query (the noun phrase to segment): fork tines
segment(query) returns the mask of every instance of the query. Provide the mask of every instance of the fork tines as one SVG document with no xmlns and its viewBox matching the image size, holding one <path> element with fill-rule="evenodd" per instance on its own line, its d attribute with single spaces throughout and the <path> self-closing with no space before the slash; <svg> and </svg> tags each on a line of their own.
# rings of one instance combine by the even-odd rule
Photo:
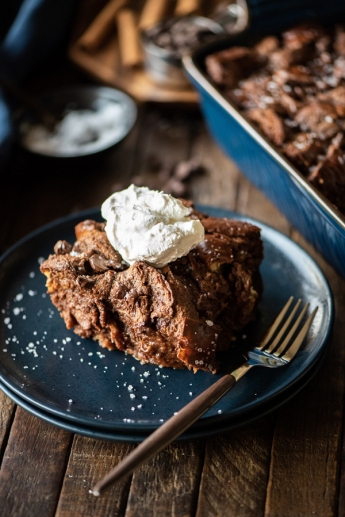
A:
<svg viewBox="0 0 345 517">
<path fill-rule="evenodd" d="M 294 298 L 291 296 L 279 314 L 262 341 L 256 348 L 262 351 L 283 359 L 289 362 L 295 356 L 308 332 L 318 308 L 316 307 L 300 329 L 300 325 L 309 307 L 309 303 L 306 304 L 293 324 L 293 321 L 301 304 L 301 299 L 298 300 L 288 315 L 288 313 Z"/>
</svg>

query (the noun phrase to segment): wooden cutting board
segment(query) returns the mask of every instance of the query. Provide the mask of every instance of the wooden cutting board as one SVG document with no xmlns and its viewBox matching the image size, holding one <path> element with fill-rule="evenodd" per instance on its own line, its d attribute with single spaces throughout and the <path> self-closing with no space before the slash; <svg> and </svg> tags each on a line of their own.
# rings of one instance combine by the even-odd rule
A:
<svg viewBox="0 0 345 517">
<path fill-rule="evenodd" d="M 191 85 L 187 84 L 186 87 L 169 87 L 156 83 L 146 72 L 142 62 L 132 67 L 124 67 L 121 62 L 120 48 L 116 20 L 116 16 L 111 13 L 111 5 L 119 1 L 120 9 L 129 9 L 136 14 L 139 23 L 146 5 L 151 0 L 131 2 L 130 0 L 83 0 L 77 14 L 68 53 L 70 60 L 83 70 L 91 77 L 105 85 L 116 87 L 126 92 L 139 101 L 151 101 L 169 103 L 198 103 L 198 95 Z M 196 14 L 206 15 L 213 6 L 211 1 L 207 3 L 207 7 L 194 9 L 196 5 L 200 4 L 200 0 L 154 0 L 156 2 L 164 2 L 164 17 L 176 15 L 179 1 L 183 9 L 192 9 Z M 92 45 L 87 46 L 83 44 L 95 27 L 98 22 L 98 36 L 94 34 L 94 40 Z M 102 21 L 102 15 L 106 15 L 108 9 L 108 15 L 103 18 L 103 31 L 101 27 Z M 155 8 L 158 4 L 153 4 Z"/>
</svg>

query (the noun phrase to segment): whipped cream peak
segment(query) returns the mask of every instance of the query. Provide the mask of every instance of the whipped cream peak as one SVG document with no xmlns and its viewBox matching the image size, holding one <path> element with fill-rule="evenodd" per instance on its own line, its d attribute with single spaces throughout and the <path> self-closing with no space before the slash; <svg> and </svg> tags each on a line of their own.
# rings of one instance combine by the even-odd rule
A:
<svg viewBox="0 0 345 517">
<path fill-rule="evenodd" d="M 139 187 L 132 185 L 126 189 L 115 193 L 105 200 L 101 208 L 102 217 L 106 220 L 105 230 L 108 238 L 113 247 L 120 253 L 124 261 L 131 265 L 140 260 L 145 261 L 155 267 L 162 267 L 186 254 L 204 239 L 204 228 L 199 220 L 190 218 L 192 210 L 184 206 L 182 202 L 167 194 L 144 187 Z"/>
</svg>

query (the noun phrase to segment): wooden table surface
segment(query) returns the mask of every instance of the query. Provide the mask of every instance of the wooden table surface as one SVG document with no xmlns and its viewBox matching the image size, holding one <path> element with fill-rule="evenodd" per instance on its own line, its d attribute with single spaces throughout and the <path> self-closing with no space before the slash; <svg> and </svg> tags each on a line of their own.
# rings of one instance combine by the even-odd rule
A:
<svg viewBox="0 0 345 517">
<path fill-rule="evenodd" d="M 45 422 L 25 411 L 0 391 L 0 517 L 96 517 L 117 516 L 136 517 L 153 516 L 200 517 L 225 516 L 328 517 L 345 516 L 345 473 L 343 451 L 343 430 L 345 379 L 345 282 L 300 236 L 272 204 L 248 182 L 232 162 L 222 154 L 210 137 L 198 109 L 192 109 L 144 104 L 139 107 L 138 121 L 129 136 L 108 154 L 95 160 L 72 164 L 49 164 L 17 152 L 10 162 L 0 190 L 0 247 L 1 253 L 31 231 L 57 218 L 85 208 L 97 206 L 115 190 L 129 185 L 134 176 L 147 183 L 156 177 L 149 171 L 153 156 L 166 165 L 197 156 L 204 166 L 205 172 L 191 178 L 188 183 L 189 195 L 195 202 L 231 209 L 268 223 L 296 241 L 312 255 L 325 273 L 334 295 L 336 314 L 331 346 L 326 361 L 311 382 L 294 398 L 273 412 L 249 424 L 215 437 L 174 443 L 128 478 L 112 487 L 97 499 L 89 493 L 88 489 L 134 448 L 134 444 L 96 440 L 68 432 Z"/>
</svg>

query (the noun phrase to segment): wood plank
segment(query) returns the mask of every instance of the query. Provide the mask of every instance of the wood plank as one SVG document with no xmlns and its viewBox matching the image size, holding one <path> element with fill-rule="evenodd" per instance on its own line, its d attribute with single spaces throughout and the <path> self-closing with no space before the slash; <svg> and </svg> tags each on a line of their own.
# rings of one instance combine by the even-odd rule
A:
<svg viewBox="0 0 345 517">
<path fill-rule="evenodd" d="M 190 157 L 191 142 L 193 137 L 194 123 L 193 115 L 189 116 L 178 111 L 153 106 L 147 109 L 142 122 L 135 155 L 133 174 L 129 181 L 139 185 L 147 186 L 150 188 L 158 190 L 166 190 L 166 182 L 169 177 L 169 172 L 178 162 L 186 160 Z"/>
<path fill-rule="evenodd" d="M 273 433 L 274 417 L 270 415 L 242 428 L 232 430 L 218 438 L 209 439 L 207 444 L 196 517 L 222 517 L 226 516 L 247 517 L 257 517 L 263 515 L 269 471 L 271 442 Z"/>
<path fill-rule="evenodd" d="M 345 361 L 345 348 L 337 345 L 342 342 L 345 331 L 345 321 L 342 315 L 345 308 L 345 282 L 321 258 L 298 234 L 294 233 L 294 239 L 305 248 L 315 257 L 327 275 L 336 303 L 334 331 L 328 356 L 326 362 L 316 377 L 300 394 L 278 411 L 272 451 L 272 460 L 265 515 L 271 517 L 278 516 L 295 517 L 301 515 L 319 515 L 325 517 L 337 516 L 337 506 L 343 414 L 343 402 L 345 386 L 345 379 L 343 374 Z"/>
<path fill-rule="evenodd" d="M 90 489 L 125 456 L 132 450 L 133 444 L 96 440 L 76 435 L 74 439 L 57 509 L 55 517 L 90 517 L 116 517 L 124 515 L 131 478 L 126 479 L 112 486 L 98 498 L 89 493 Z"/>
<path fill-rule="evenodd" d="M 191 154 L 199 158 L 205 169 L 205 174 L 200 175 L 191 182 L 191 196 L 194 201 L 201 204 L 212 205 L 232 210 L 235 210 L 238 191 L 238 187 L 240 175 L 239 171 L 235 164 L 223 153 L 216 143 L 212 140 L 204 123 L 201 120 L 194 131 L 194 139 Z"/>
<path fill-rule="evenodd" d="M 269 476 L 271 447 L 274 425 L 274 416 L 271 415 L 251 425 L 231 432 L 217 439 L 208 440 L 197 511 L 197 517 L 232 515 L 244 517 L 263 515 L 266 497 L 266 489 Z M 236 192 L 232 202 L 235 209 L 240 213 L 253 217 L 271 225 L 273 221 L 276 228 L 288 234 L 290 230 L 290 225 L 273 204 L 237 170 L 237 189 L 236 187 L 233 164 L 233 184 L 227 188 L 224 184 L 220 187 L 225 192 Z M 228 180 L 228 176 L 223 176 L 223 182 Z M 217 200 L 222 195 L 217 191 Z M 230 159 L 224 158 L 230 165 Z"/>
<path fill-rule="evenodd" d="M 130 178 L 134 173 L 136 161 L 136 154 L 132 149 L 140 149 L 142 137 L 142 126 L 145 120 L 145 110 L 139 106 L 138 111 L 138 118 L 133 128 L 125 139 L 99 157 L 84 175 L 82 170 L 79 171 L 83 180 L 78 183 L 78 188 L 73 205 L 70 210 L 77 211 L 85 208 L 101 206 L 104 200 L 114 192 L 123 188 L 130 184 Z"/>
<path fill-rule="evenodd" d="M 126 510 L 125 517 L 169 517 L 177 517 L 194 515 L 203 460 L 204 443 L 201 439 L 193 441 L 173 443 L 146 464 L 142 465 L 133 475 L 132 483 Z"/>
<path fill-rule="evenodd" d="M 237 208 L 238 212 L 245 214 L 271 226 L 272 226 L 288 236 L 291 232 L 291 226 L 283 214 L 278 210 L 276 206 L 271 203 L 264 194 L 251 183 L 242 175 L 241 175 Z"/>
<path fill-rule="evenodd" d="M 15 403 L 0 390 L 0 463 L 3 456 L 6 445 L 16 406 Z"/>
<path fill-rule="evenodd" d="M 18 407 L 14 420 L 5 452 L 0 473 L 0 506 L 2 515 L 8 517 L 17 517 L 40 516 L 49 517 L 54 515 L 59 496 L 61 485 L 67 462 L 71 438 L 71 434 L 40 420 Z"/>
<path fill-rule="evenodd" d="M 272 517 L 277 516 L 295 517 L 299 515 L 321 515 L 325 517 L 332 517 L 336 515 L 339 460 L 339 453 L 341 442 L 341 430 L 342 414 L 339 410 L 343 394 L 338 383 L 334 382 L 331 373 L 335 376 L 339 371 L 334 372 L 331 358 L 320 373 L 305 390 L 282 409 L 277 419 L 277 424 L 273 446 L 270 482 L 268 487 L 267 502 L 265 515 Z M 306 407 L 308 412 L 308 418 L 305 417 Z"/>
<path fill-rule="evenodd" d="M 270 416 L 258 421 L 254 424 L 232 431 L 218 438 L 208 440 L 197 508 L 197 517 L 233 515 L 244 517 L 262 515 L 264 510 L 270 461 L 270 452 L 273 433 L 274 417 Z M 279 213 L 273 205 L 269 204 L 263 194 L 246 180 L 230 159 L 221 152 L 216 144 L 209 140 L 208 145 L 201 145 L 205 150 L 205 155 L 210 156 L 213 164 L 216 155 L 223 163 L 218 167 L 213 167 L 209 188 L 208 196 L 225 206 L 258 219 L 260 213 L 260 220 L 271 223 L 273 219 L 275 223 L 282 231 L 289 232 L 290 225 Z M 213 155 L 209 150 L 213 146 Z"/>
</svg>

